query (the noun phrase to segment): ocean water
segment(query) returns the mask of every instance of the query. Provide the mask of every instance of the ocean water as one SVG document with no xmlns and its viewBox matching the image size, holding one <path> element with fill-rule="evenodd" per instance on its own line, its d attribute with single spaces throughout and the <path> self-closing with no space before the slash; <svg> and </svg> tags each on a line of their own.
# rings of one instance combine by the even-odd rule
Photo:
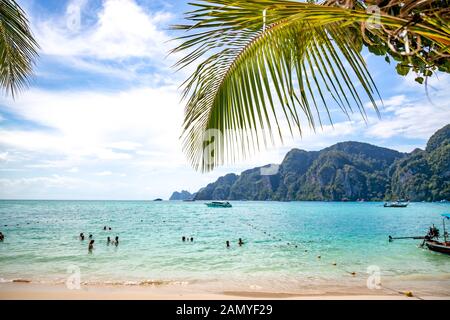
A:
<svg viewBox="0 0 450 320">
<path fill-rule="evenodd" d="M 400 240 L 389 243 L 388 236 L 423 236 L 432 222 L 442 230 L 442 221 L 440 214 L 450 212 L 450 203 L 412 203 L 405 209 L 383 208 L 382 203 L 288 202 L 232 202 L 234 208 L 207 208 L 203 202 L 93 201 L 0 201 L 0 231 L 6 235 L 5 242 L 0 242 L 0 281 L 10 281 L 14 279 L 27 279 L 35 282 L 64 283 L 73 270 L 79 269 L 82 283 L 128 284 L 199 283 L 244 284 L 249 286 L 266 286 L 281 290 L 292 290 L 303 281 L 343 282 L 352 280 L 351 272 L 366 276 L 368 267 L 376 266 L 383 276 L 401 279 L 450 279 L 450 257 L 419 248 L 420 240 Z M 86 237 L 91 233 L 95 241 L 93 253 L 88 253 L 88 240 L 80 241 L 77 236 L 83 231 Z M 106 237 L 120 237 L 120 246 L 107 245 Z M 182 236 L 193 237 L 193 242 L 182 242 Z M 240 247 L 237 243 L 240 237 L 246 243 Z M 112 231 L 103 231 L 104 226 L 112 227 Z M 232 245 L 229 249 L 225 244 L 228 239 Z"/>
</svg>

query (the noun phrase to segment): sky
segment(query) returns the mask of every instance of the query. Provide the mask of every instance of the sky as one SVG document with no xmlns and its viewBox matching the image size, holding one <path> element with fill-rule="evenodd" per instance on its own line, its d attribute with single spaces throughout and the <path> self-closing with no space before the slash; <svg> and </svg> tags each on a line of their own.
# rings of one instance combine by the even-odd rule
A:
<svg viewBox="0 0 450 320">
<path fill-rule="evenodd" d="M 238 173 L 246 169 L 271 163 L 280 163 L 289 149 L 319 150 L 338 142 L 351 140 L 365 142 L 406 152 L 424 147 L 431 134 L 450 122 L 450 76 L 442 74 L 430 78 L 427 95 L 424 87 L 414 82 L 414 75 L 403 77 L 396 75 L 393 65 L 387 64 L 382 57 L 376 57 L 364 52 L 364 57 L 385 102 L 378 118 L 369 105 L 368 122 L 355 113 L 349 120 L 337 114 L 333 128 L 329 123 L 315 132 L 308 131 L 301 137 L 286 137 L 284 144 L 260 152 L 248 159 L 218 168 L 211 173 L 203 174 L 192 170 L 183 153 L 180 138 L 184 107 L 179 86 L 191 70 L 177 72 L 171 67 L 179 56 L 168 56 L 168 51 L 178 43 L 172 39 L 178 35 L 168 27 L 183 20 L 183 12 L 189 10 L 186 0 L 20 0 L 18 2 L 28 14 L 34 33 L 41 47 L 31 86 L 14 100 L 7 96 L 0 96 L 0 199 L 86 199 L 148 200 L 159 197 L 167 199 L 173 191 L 187 190 L 193 192 L 229 172 Z"/>
</svg>

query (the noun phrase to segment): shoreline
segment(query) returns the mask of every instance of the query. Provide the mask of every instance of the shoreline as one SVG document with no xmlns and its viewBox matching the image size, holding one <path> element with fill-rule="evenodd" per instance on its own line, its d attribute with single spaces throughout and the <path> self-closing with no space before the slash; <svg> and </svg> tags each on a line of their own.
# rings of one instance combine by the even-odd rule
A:
<svg viewBox="0 0 450 320">
<path fill-rule="evenodd" d="M 307 289 L 301 292 L 277 292 L 234 290 L 213 290 L 206 288 L 175 285 L 160 286 L 92 285 L 83 285 L 78 289 L 69 290 L 65 285 L 57 284 L 45 284 L 17 282 L 0 284 L 0 300 L 256 300 L 381 300 L 450 300 L 450 295 L 415 295 L 409 296 L 400 292 L 386 288 L 375 290 L 359 287 L 344 290 L 331 286 L 315 292 Z"/>
</svg>

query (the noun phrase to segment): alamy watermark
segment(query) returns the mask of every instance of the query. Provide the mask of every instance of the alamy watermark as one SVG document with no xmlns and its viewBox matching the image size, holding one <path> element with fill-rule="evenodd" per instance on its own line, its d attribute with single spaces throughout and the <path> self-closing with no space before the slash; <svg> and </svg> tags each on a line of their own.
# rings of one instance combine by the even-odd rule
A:
<svg viewBox="0 0 450 320">
<path fill-rule="evenodd" d="M 367 272 L 369 275 L 366 282 L 367 288 L 371 290 L 377 289 L 381 289 L 381 270 L 379 266 L 373 265 L 371 265 L 367 267 Z"/>
<path fill-rule="evenodd" d="M 79 290 L 81 287 L 81 271 L 79 267 L 75 265 L 71 265 L 67 267 L 67 272 L 69 275 L 66 280 L 66 285 L 67 289 L 72 290 Z"/>
<path fill-rule="evenodd" d="M 81 24 L 81 10 L 84 3 L 84 1 L 74 1 L 67 6 L 66 13 L 66 26 L 69 30 L 73 32 L 77 32 L 80 30 Z"/>
</svg>

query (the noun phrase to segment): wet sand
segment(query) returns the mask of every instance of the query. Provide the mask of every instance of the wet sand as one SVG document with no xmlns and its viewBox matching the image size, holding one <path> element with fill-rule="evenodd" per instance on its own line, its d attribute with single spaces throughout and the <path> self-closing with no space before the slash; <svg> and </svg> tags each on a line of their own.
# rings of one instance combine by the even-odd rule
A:
<svg viewBox="0 0 450 320">
<path fill-rule="evenodd" d="M 450 295 L 420 295 L 409 297 L 401 292 L 384 289 L 376 290 L 371 290 L 360 288 L 345 292 L 331 288 L 321 293 L 315 294 L 308 290 L 303 293 L 288 293 L 253 291 L 234 291 L 212 292 L 205 290 L 203 291 L 198 288 L 187 288 L 179 286 L 168 286 L 160 287 L 150 286 L 146 287 L 134 286 L 81 286 L 80 289 L 70 290 L 64 285 L 52 285 L 28 283 L 4 283 L 0 285 L 0 300 L 121 300 L 236 300 L 259 299 L 318 300 L 391 300 L 443 299 L 450 300 Z"/>
</svg>

